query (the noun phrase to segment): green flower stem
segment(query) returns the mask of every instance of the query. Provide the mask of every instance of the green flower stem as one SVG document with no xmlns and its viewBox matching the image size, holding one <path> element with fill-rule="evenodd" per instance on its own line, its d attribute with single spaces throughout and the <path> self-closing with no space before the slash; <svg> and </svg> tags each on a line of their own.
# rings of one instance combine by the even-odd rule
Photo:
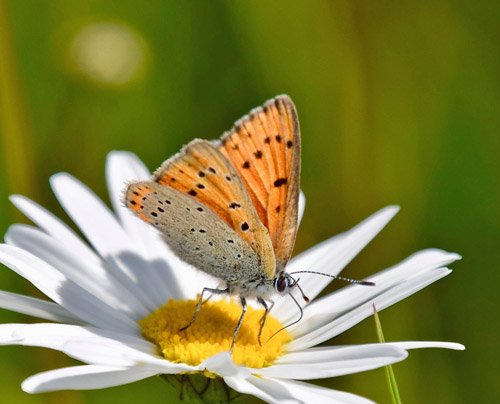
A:
<svg viewBox="0 0 500 404">
<path fill-rule="evenodd" d="M 401 404 L 401 399 L 399 393 L 395 376 L 393 369 L 391 365 L 385 366 L 388 383 L 389 389 L 391 394 L 392 402 L 394 404 Z M 385 339 L 383 333 L 381 324 L 375 305 L 373 305 L 374 312 L 374 316 L 378 339 L 380 343 L 384 343 Z"/>
<path fill-rule="evenodd" d="M 179 393 L 179 398 L 187 403 L 194 404 L 224 404 L 235 403 L 241 399 L 244 395 L 235 391 L 225 384 L 222 378 L 208 378 L 198 373 L 186 374 L 173 375 L 161 374 L 160 377 L 170 385 L 175 391 Z"/>
</svg>

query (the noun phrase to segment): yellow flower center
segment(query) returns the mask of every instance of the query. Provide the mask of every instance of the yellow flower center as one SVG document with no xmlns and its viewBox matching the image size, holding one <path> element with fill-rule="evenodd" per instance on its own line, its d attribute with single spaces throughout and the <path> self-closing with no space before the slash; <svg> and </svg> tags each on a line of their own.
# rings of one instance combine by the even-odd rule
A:
<svg viewBox="0 0 500 404">
<path fill-rule="evenodd" d="M 193 324 L 184 331 L 178 331 L 190 322 L 196 309 L 197 301 L 175 301 L 171 299 L 168 303 L 156 310 L 147 317 L 139 322 L 145 338 L 158 346 L 163 356 L 168 360 L 175 363 L 184 363 L 195 366 L 212 356 L 220 352 L 229 351 L 232 341 L 235 328 L 242 311 L 242 306 L 232 301 L 223 300 L 204 303 Z M 254 368 L 262 368 L 268 366 L 282 354 L 282 346 L 292 339 L 285 329 L 269 339 L 272 335 L 283 327 L 281 323 L 270 315 L 268 315 L 261 337 L 262 345 L 258 344 L 258 335 L 264 310 L 257 310 L 249 306 L 244 320 L 236 338 L 232 356 L 233 360 L 236 364 Z"/>
</svg>

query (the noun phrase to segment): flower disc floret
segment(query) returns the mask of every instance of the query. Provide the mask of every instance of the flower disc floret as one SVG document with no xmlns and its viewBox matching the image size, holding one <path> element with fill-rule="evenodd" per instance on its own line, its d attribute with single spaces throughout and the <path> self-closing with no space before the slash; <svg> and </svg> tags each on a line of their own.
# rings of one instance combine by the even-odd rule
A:
<svg viewBox="0 0 500 404">
<path fill-rule="evenodd" d="M 241 306 L 233 301 L 222 300 L 213 302 L 205 302 L 192 325 L 183 331 L 179 331 L 190 322 L 196 309 L 197 301 L 176 301 L 171 299 L 168 303 L 156 310 L 147 317 L 139 322 L 145 338 L 157 345 L 162 355 L 168 360 L 175 363 L 183 363 L 195 366 L 200 364 L 206 359 L 216 354 L 230 349 L 234 331 L 242 310 Z M 244 320 L 237 336 L 232 356 L 236 364 L 254 368 L 261 368 L 271 365 L 283 352 L 283 345 L 292 339 L 285 329 L 281 331 L 272 338 L 270 337 L 284 326 L 269 314 L 261 335 L 262 346 L 258 341 L 258 335 L 264 311 L 248 307 Z"/>
</svg>

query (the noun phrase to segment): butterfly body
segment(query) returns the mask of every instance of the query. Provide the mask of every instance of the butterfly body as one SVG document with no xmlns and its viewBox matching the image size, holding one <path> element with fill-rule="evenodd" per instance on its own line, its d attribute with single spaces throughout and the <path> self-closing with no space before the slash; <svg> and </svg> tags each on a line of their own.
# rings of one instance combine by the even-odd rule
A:
<svg viewBox="0 0 500 404">
<path fill-rule="evenodd" d="M 193 140 L 177 154 L 163 163 L 150 181 L 133 182 L 127 186 L 124 203 L 143 220 L 157 228 L 165 241 L 176 255 L 189 264 L 223 281 L 226 287 L 222 289 L 205 289 L 214 293 L 227 293 L 239 296 L 244 309 L 233 338 L 233 343 L 245 312 L 247 297 L 255 297 L 269 311 L 265 302 L 274 292 L 287 293 L 295 284 L 292 278 L 283 271 L 292 251 L 297 228 L 300 162 L 300 137 L 297 116 L 294 105 L 288 96 L 277 96 L 241 119 L 217 141 Z"/>
</svg>

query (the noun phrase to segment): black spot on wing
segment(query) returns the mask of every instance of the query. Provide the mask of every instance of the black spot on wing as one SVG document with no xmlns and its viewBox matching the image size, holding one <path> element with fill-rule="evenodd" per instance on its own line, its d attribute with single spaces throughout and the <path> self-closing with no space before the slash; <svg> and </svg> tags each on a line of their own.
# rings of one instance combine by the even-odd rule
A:
<svg viewBox="0 0 500 404">
<path fill-rule="evenodd" d="M 286 184 L 287 182 L 287 178 L 281 178 L 277 179 L 274 183 L 274 186 L 277 187 L 279 187 Z"/>
</svg>

